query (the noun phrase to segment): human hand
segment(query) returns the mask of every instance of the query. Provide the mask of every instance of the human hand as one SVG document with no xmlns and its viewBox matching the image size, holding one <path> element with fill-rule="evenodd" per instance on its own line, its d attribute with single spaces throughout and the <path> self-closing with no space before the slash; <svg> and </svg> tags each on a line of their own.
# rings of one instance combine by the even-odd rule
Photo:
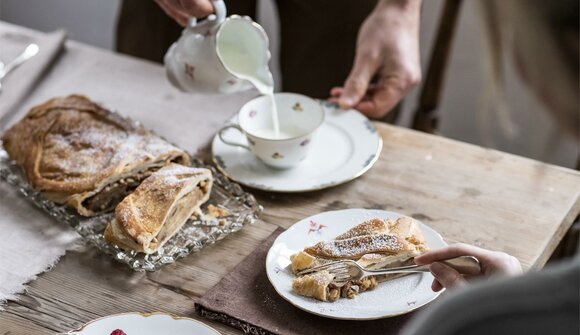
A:
<svg viewBox="0 0 580 335">
<path fill-rule="evenodd" d="M 360 28 L 357 43 L 354 65 L 343 87 L 335 87 L 331 89 L 329 101 L 338 103 L 342 108 L 354 108 L 366 115 L 374 118 L 383 116 L 395 106 L 404 96 L 408 92 L 420 82 L 421 74 L 419 48 L 419 29 L 421 0 L 381 0 Z M 379 80 L 375 83 L 370 83 L 375 75 Z"/>
<path fill-rule="evenodd" d="M 204 17 L 214 12 L 214 8 L 210 0 L 154 0 L 162 9 L 166 14 L 172 18 L 182 26 L 186 26 L 190 17 L 192 16 L 198 18 Z"/>
<path fill-rule="evenodd" d="M 518 260 L 514 257 L 502 252 L 492 251 L 466 244 L 460 243 L 443 248 L 427 252 L 419 256 L 415 257 L 415 264 L 422 265 L 430 264 L 429 269 L 435 278 L 432 284 L 432 288 L 435 292 L 439 291 L 443 288 L 449 288 L 462 285 L 474 277 L 503 275 L 510 276 L 518 275 L 522 273 L 522 269 Z M 440 261 L 460 256 L 474 256 L 479 260 L 482 270 L 480 274 L 473 276 L 465 275 L 450 267 L 438 261 Z"/>
</svg>

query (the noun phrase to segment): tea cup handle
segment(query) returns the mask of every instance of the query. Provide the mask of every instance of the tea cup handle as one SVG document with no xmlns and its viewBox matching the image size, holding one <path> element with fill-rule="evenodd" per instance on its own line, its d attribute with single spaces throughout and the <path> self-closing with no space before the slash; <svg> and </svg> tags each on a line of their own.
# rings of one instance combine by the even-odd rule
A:
<svg viewBox="0 0 580 335">
<path fill-rule="evenodd" d="M 240 126 L 235 124 L 231 124 L 233 125 L 229 125 L 225 126 L 218 131 L 218 135 L 221 141 L 226 144 L 229 145 L 243 148 L 247 150 L 251 151 L 250 147 L 244 144 L 232 142 L 224 138 L 223 133 L 225 131 L 228 129 L 232 128 L 236 129 L 242 133 L 243 134 L 245 133 L 244 132 Z"/>
<path fill-rule="evenodd" d="M 216 17 L 211 20 L 206 19 L 199 24 L 210 24 L 213 26 L 220 24 L 223 22 L 227 15 L 227 11 L 224 0 L 213 0 L 212 2 L 215 12 L 214 16 Z M 198 26 L 198 22 L 197 18 L 192 16 L 188 21 L 188 27 L 191 28 Z"/>
</svg>

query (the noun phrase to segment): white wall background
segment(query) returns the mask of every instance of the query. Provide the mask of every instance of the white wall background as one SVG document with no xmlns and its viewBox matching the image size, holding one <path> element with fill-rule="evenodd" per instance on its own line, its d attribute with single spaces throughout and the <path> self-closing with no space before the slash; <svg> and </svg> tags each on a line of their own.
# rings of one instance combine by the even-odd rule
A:
<svg viewBox="0 0 580 335">
<path fill-rule="evenodd" d="M 497 114 L 482 112 L 482 103 L 485 75 L 485 62 L 481 23 L 479 19 L 477 1 L 465 1 L 462 9 L 440 109 L 442 119 L 441 128 L 443 135 L 453 138 L 573 168 L 578 156 L 578 142 L 572 139 L 556 137 L 556 141 L 548 145 L 550 136 L 559 132 L 542 105 L 522 85 L 506 56 L 508 89 L 510 114 L 517 131 L 514 135 L 509 136 L 501 129 Z M 104 48 L 111 49 L 114 45 L 114 30 L 119 0 L 0 0 L 0 19 L 9 22 L 44 31 L 48 31 L 61 28 L 68 30 L 70 38 Z M 423 65 L 426 65 L 443 0 L 424 1 L 423 9 L 421 39 Z M 280 78 L 277 59 L 279 45 L 277 19 L 274 3 L 270 0 L 260 0 L 258 19 L 266 29 L 270 38 L 273 57 L 273 71 L 275 78 Z M 418 90 L 414 90 L 406 99 L 402 124 L 408 124 L 413 111 L 416 107 Z"/>
</svg>

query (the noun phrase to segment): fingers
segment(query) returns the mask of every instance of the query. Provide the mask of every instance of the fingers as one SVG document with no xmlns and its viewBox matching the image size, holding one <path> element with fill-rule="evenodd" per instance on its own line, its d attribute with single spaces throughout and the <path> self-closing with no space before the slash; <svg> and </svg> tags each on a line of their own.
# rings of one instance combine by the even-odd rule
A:
<svg viewBox="0 0 580 335">
<path fill-rule="evenodd" d="M 342 93 L 344 92 L 344 88 L 342 87 L 333 87 L 330 92 L 330 96 L 333 98 L 339 98 Z"/>
<path fill-rule="evenodd" d="M 489 258 L 493 252 L 474 246 L 462 243 L 458 243 L 448 247 L 440 249 L 433 250 L 425 253 L 419 256 L 415 257 L 416 264 L 421 265 L 429 264 L 437 261 L 444 260 L 456 257 L 463 256 L 474 256 L 480 260 L 480 261 L 484 259 Z"/>
<path fill-rule="evenodd" d="M 167 15 L 183 26 L 187 25 L 188 20 L 190 16 L 197 17 L 197 18 L 204 17 L 212 13 L 214 10 L 213 6 L 209 0 L 155 0 L 155 1 Z"/>
<path fill-rule="evenodd" d="M 464 285 L 466 281 L 462 275 L 454 269 L 440 262 L 436 262 L 431 264 L 429 268 L 436 280 L 432 285 L 432 289 L 435 291 L 438 291 L 442 288 L 450 288 L 459 286 Z"/>
<path fill-rule="evenodd" d="M 348 77 L 345 82 L 344 89 L 338 101 L 341 108 L 350 108 L 358 104 L 365 94 L 370 81 L 379 68 L 379 59 L 378 55 L 372 55 L 372 53 L 357 53 L 353 67 Z"/>
<path fill-rule="evenodd" d="M 436 279 L 434 279 L 432 283 L 431 287 L 434 292 L 438 292 L 443 289 L 443 287 L 440 282 Z"/>
<path fill-rule="evenodd" d="M 366 91 L 360 96 L 356 95 L 358 100 L 353 106 L 343 103 L 349 93 L 347 87 L 335 87 L 331 89 L 329 102 L 338 102 L 342 108 L 354 108 L 366 115 L 373 118 L 378 118 L 385 115 L 401 101 L 408 91 L 417 85 L 420 80 L 420 75 L 414 77 L 401 74 L 394 74 L 390 75 L 386 75 L 376 84 L 366 84 Z"/>
<path fill-rule="evenodd" d="M 397 85 L 393 85 L 391 80 L 383 80 L 369 95 L 368 99 L 363 99 L 353 107 L 367 116 L 377 118 L 384 116 L 386 114 L 404 97 L 406 90 L 402 89 Z"/>
<path fill-rule="evenodd" d="M 431 251 L 419 256 L 415 257 L 415 263 L 421 265 L 430 264 L 439 261 L 461 256 L 475 256 L 479 261 L 482 268 L 482 275 L 490 276 L 497 275 L 518 275 L 522 273 L 521 263 L 514 257 L 503 252 L 491 251 L 467 244 L 459 243 L 448 247 Z"/>
<path fill-rule="evenodd" d="M 188 16 L 182 12 L 178 10 L 173 6 L 169 4 L 172 0 L 155 0 L 155 1 L 159 6 L 169 17 L 173 18 L 176 22 L 182 26 L 186 26 L 188 21 Z"/>
<path fill-rule="evenodd" d="M 181 9 L 185 14 L 199 18 L 207 16 L 211 14 L 214 10 L 213 6 L 209 0 L 179 0 L 179 2 Z"/>
<path fill-rule="evenodd" d="M 508 254 L 501 252 L 495 252 L 495 258 L 496 264 L 500 264 L 497 269 L 500 273 L 508 275 L 519 275 L 523 273 L 521 265 L 518 259 Z"/>
</svg>

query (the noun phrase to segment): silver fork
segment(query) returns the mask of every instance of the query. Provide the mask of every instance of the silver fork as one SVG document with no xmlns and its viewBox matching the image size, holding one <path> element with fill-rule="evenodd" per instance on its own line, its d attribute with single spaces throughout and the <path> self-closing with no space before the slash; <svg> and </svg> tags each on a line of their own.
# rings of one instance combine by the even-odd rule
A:
<svg viewBox="0 0 580 335">
<path fill-rule="evenodd" d="M 39 46 L 33 43 L 28 45 L 17 57 L 0 68 L 0 92 L 2 89 L 1 80 L 10 72 L 31 58 L 37 54 L 39 50 Z"/>
<path fill-rule="evenodd" d="M 303 275 L 326 270 L 335 275 L 334 282 L 337 286 L 343 285 L 352 280 L 359 280 L 369 276 L 374 276 L 399 273 L 429 272 L 429 265 L 415 265 L 377 270 L 369 270 L 364 268 L 352 260 L 342 260 L 331 262 L 312 268 L 298 272 L 297 275 Z M 461 257 L 452 258 L 441 262 L 446 264 L 464 274 L 474 275 L 481 272 L 481 266 L 479 262 L 475 257 L 469 256 L 459 256 Z"/>
</svg>

